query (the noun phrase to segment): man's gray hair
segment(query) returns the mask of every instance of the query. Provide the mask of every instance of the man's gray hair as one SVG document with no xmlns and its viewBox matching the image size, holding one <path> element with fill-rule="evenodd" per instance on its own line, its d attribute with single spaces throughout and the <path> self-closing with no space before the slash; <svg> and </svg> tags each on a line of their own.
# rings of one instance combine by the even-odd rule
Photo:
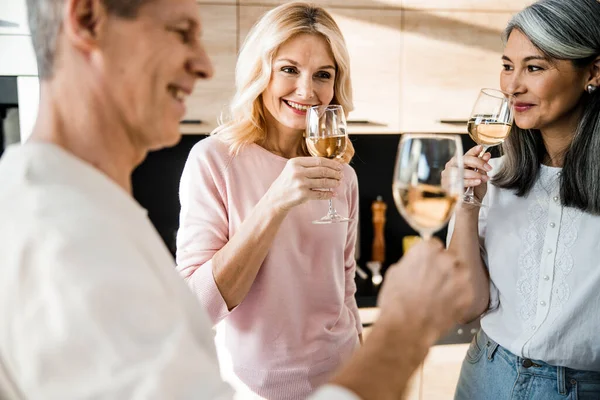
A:
<svg viewBox="0 0 600 400">
<path fill-rule="evenodd" d="M 62 28 L 63 20 L 62 14 L 65 0 L 27 0 L 28 19 L 33 45 L 36 55 L 38 67 L 38 71 L 40 79 L 48 79 L 52 77 L 54 70 L 58 48 L 58 37 Z M 100 0 L 106 8 L 107 12 L 123 18 L 130 19 L 135 18 L 140 7 L 151 0 Z"/>
</svg>

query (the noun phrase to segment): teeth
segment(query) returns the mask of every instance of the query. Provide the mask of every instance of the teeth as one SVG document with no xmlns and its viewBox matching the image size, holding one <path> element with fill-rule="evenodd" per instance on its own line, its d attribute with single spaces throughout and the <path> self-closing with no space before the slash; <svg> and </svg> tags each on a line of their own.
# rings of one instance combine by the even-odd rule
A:
<svg viewBox="0 0 600 400">
<path fill-rule="evenodd" d="M 187 95 L 186 92 L 181 89 L 173 87 L 170 87 L 169 90 L 172 95 L 176 100 L 180 101 L 184 101 Z"/>
<path fill-rule="evenodd" d="M 179 89 L 177 89 L 175 95 L 176 99 L 180 101 L 184 101 L 186 96 L 186 94 L 183 90 Z"/>
<path fill-rule="evenodd" d="M 287 104 L 296 109 L 302 111 L 307 111 L 310 106 L 306 106 L 302 105 L 289 101 L 286 100 Z"/>
</svg>

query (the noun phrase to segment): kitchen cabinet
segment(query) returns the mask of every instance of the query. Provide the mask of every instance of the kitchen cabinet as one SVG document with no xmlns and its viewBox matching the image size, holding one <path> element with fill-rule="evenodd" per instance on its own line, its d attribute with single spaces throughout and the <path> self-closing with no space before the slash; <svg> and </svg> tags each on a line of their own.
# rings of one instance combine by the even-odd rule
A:
<svg viewBox="0 0 600 400">
<path fill-rule="evenodd" d="M 454 0 L 450 1 L 446 0 L 402 0 L 402 7 L 415 10 L 419 9 L 455 10 L 484 11 L 518 11 L 534 2 L 536 0 Z"/>
<path fill-rule="evenodd" d="M 201 18 L 203 26 L 203 42 L 214 66 L 214 76 L 209 80 L 198 80 L 192 94 L 186 102 L 187 110 L 184 120 L 201 120 L 202 124 L 181 124 L 181 133 L 208 133 L 217 126 L 217 120 L 234 94 L 235 82 L 235 64 L 237 56 L 237 11 L 235 5 L 227 5 L 207 4 L 200 7 Z"/>
<path fill-rule="evenodd" d="M 352 8 L 356 7 L 374 9 L 389 8 L 393 7 L 399 9 L 402 5 L 402 0 L 319 0 L 314 2 L 314 3 L 325 7 L 330 6 L 348 8 Z M 240 5 L 264 5 L 275 6 L 289 2 L 285 0 L 239 0 Z"/>
<path fill-rule="evenodd" d="M 30 36 L 26 35 L 0 35 L 0 76 L 37 76 L 37 65 L 34 51 Z"/>
<path fill-rule="evenodd" d="M 334 8 L 328 9 L 340 27 L 344 35 L 350 55 L 355 110 L 350 114 L 349 120 L 363 122 L 358 124 L 350 123 L 348 129 L 349 133 L 398 133 L 400 128 L 400 80 L 402 36 L 401 28 L 403 11 L 397 10 Z M 240 6 L 240 28 L 239 39 L 241 44 L 252 26 L 272 6 Z"/>
<path fill-rule="evenodd" d="M 447 132 L 466 133 L 466 123 L 480 88 L 487 87 L 498 88 L 503 46 L 501 34 L 512 14 L 507 13 L 420 11 L 404 11 L 401 79 L 401 127 L 403 132 Z M 457 124 L 441 123 L 448 120 L 458 121 Z"/>
<path fill-rule="evenodd" d="M 2 3 L 0 11 L 0 35 L 8 34 L 15 35 L 28 35 L 30 31 L 28 30 L 26 0 L 2 0 Z"/>
</svg>

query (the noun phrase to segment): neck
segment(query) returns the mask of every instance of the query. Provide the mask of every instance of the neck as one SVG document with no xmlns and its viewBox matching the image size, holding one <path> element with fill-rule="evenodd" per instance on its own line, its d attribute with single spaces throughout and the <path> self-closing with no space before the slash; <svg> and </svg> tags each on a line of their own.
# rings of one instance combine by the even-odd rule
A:
<svg viewBox="0 0 600 400">
<path fill-rule="evenodd" d="M 137 149 L 126 129 L 110 106 L 103 95 L 103 91 L 80 82 L 75 85 L 63 78 L 56 77 L 50 81 L 42 81 L 38 115 L 30 140 L 55 144 L 101 171 L 130 194 L 132 193 L 131 174 L 136 166 L 144 159 L 145 152 Z"/>
<path fill-rule="evenodd" d="M 261 146 L 273 153 L 289 159 L 300 156 L 302 156 L 303 131 L 286 128 L 277 123 L 267 123 L 267 135 Z"/>
</svg>

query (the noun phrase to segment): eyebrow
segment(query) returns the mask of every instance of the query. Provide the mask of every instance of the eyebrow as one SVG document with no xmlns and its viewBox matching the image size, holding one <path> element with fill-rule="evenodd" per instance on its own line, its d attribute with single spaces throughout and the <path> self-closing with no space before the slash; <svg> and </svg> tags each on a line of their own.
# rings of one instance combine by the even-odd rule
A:
<svg viewBox="0 0 600 400">
<path fill-rule="evenodd" d="M 535 56 L 530 56 L 526 57 L 521 61 L 523 62 L 527 62 L 533 60 L 549 61 L 549 59 L 547 57 L 534 55 Z M 502 56 L 502 60 L 503 60 L 511 62 L 513 61 L 508 57 L 504 55 Z"/>
<path fill-rule="evenodd" d="M 296 61 L 289 59 L 284 58 L 282 59 L 277 59 L 276 62 L 286 62 L 295 66 L 299 66 L 299 65 Z M 331 65 L 326 65 L 318 68 L 319 69 L 330 69 L 335 70 L 337 69 L 333 66 Z"/>
</svg>

